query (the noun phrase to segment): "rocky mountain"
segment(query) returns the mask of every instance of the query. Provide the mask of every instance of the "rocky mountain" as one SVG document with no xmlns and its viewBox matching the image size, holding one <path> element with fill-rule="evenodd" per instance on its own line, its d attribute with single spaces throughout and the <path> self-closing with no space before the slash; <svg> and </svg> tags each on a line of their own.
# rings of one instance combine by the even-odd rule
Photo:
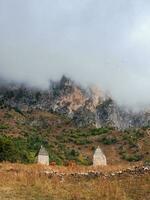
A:
<svg viewBox="0 0 150 200">
<path fill-rule="evenodd" d="M 69 78 L 64 76 L 58 81 L 51 81 L 49 89 L 43 90 L 36 88 L 29 87 L 24 84 L 8 83 L 0 82 L 0 102 L 1 108 L 6 107 L 11 107 L 17 109 L 21 111 L 30 111 L 35 109 L 39 109 L 44 111 L 53 112 L 63 115 L 73 120 L 74 123 L 79 127 L 92 126 L 101 127 L 110 126 L 119 129 L 126 129 L 130 127 L 141 127 L 150 125 L 150 113 L 146 112 L 139 112 L 137 113 L 121 107 L 111 98 L 107 96 L 96 87 L 91 87 L 86 89 L 81 86 L 73 81 Z"/>
<path fill-rule="evenodd" d="M 97 124 L 100 126 L 111 126 L 120 129 L 125 129 L 134 127 L 135 128 L 149 126 L 150 124 L 150 113 L 148 112 L 140 111 L 142 112 L 135 112 L 126 108 L 120 107 L 111 99 L 107 99 L 107 100 L 102 103 L 102 104 L 97 106 L 96 110 L 97 120 Z"/>
</svg>

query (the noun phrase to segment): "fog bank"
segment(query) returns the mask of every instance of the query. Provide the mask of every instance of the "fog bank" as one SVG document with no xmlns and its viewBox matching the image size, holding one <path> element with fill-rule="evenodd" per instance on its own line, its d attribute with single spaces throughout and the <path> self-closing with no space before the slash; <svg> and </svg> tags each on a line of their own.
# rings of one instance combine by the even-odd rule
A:
<svg viewBox="0 0 150 200">
<path fill-rule="evenodd" d="M 8 80 L 13 80 L 21 82 L 26 82 L 32 85 L 44 88 L 48 86 L 50 79 L 59 79 L 63 73 L 85 86 L 92 84 L 97 85 L 104 90 L 109 92 L 118 103 L 133 107 L 140 107 L 149 106 L 150 102 L 150 61 L 149 57 L 150 47 L 150 2 L 146 0 L 121 0 L 104 0 L 75 0 L 42 0 L 0 0 L 0 76 Z"/>
</svg>

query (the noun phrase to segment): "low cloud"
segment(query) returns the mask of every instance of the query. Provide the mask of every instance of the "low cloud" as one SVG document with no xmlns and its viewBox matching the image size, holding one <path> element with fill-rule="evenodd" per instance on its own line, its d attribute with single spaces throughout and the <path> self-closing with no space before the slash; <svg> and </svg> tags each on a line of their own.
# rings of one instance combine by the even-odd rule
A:
<svg viewBox="0 0 150 200">
<path fill-rule="evenodd" d="M 122 0 L 124 1 L 116 0 L 115 2 L 111 0 L 102 1 L 96 0 L 66 0 L 62 1 L 58 0 L 25 0 L 0 0 L 0 25 L 1 29 L 0 36 L 0 75 L 5 79 L 28 83 L 43 88 L 47 87 L 49 83 L 49 79 L 59 79 L 64 74 L 68 75 L 76 81 L 86 86 L 92 84 L 96 84 L 104 90 L 109 92 L 119 104 L 135 107 L 142 107 L 149 106 L 150 102 L 150 95 L 149 91 L 150 87 L 150 60 L 149 58 L 150 46 L 150 16 L 149 11 L 150 7 L 150 3 L 145 0 L 130 1 Z"/>
</svg>

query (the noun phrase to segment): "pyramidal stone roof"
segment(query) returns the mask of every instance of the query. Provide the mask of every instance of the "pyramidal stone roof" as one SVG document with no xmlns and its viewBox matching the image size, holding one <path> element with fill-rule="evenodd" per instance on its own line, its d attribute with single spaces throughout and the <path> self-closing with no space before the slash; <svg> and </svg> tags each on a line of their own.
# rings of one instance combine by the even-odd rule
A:
<svg viewBox="0 0 150 200">
<path fill-rule="evenodd" d="M 49 155 L 46 149 L 42 146 L 41 147 L 38 154 L 39 155 L 49 156 Z"/>
<path fill-rule="evenodd" d="M 103 154 L 103 153 L 99 146 L 98 146 L 96 150 L 95 149 L 95 154 L 93 155 L 98 156 L 102 154 Z"/>
</svg>

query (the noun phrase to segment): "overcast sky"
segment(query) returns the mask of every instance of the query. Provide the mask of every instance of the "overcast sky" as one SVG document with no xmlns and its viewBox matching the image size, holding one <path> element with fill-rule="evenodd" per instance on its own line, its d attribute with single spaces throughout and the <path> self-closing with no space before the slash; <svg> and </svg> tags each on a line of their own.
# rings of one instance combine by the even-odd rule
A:
<svg viewBox="0 0 150 200">
<path fill-rule="evenodd" d="M 98 84 L 103 90 L 110 91 L 113 97 L 122 104 L 131 105 L 150 105 L 150 0 L 0 0 L 0 76 L 9 80 L 26 81 L 31 84 L 43 87 L 47 87 L 49 79 L 58 79 L 62 74 L 66 74 L 75 80 L 85 85 L 90 84 Z"/>
</svg>

